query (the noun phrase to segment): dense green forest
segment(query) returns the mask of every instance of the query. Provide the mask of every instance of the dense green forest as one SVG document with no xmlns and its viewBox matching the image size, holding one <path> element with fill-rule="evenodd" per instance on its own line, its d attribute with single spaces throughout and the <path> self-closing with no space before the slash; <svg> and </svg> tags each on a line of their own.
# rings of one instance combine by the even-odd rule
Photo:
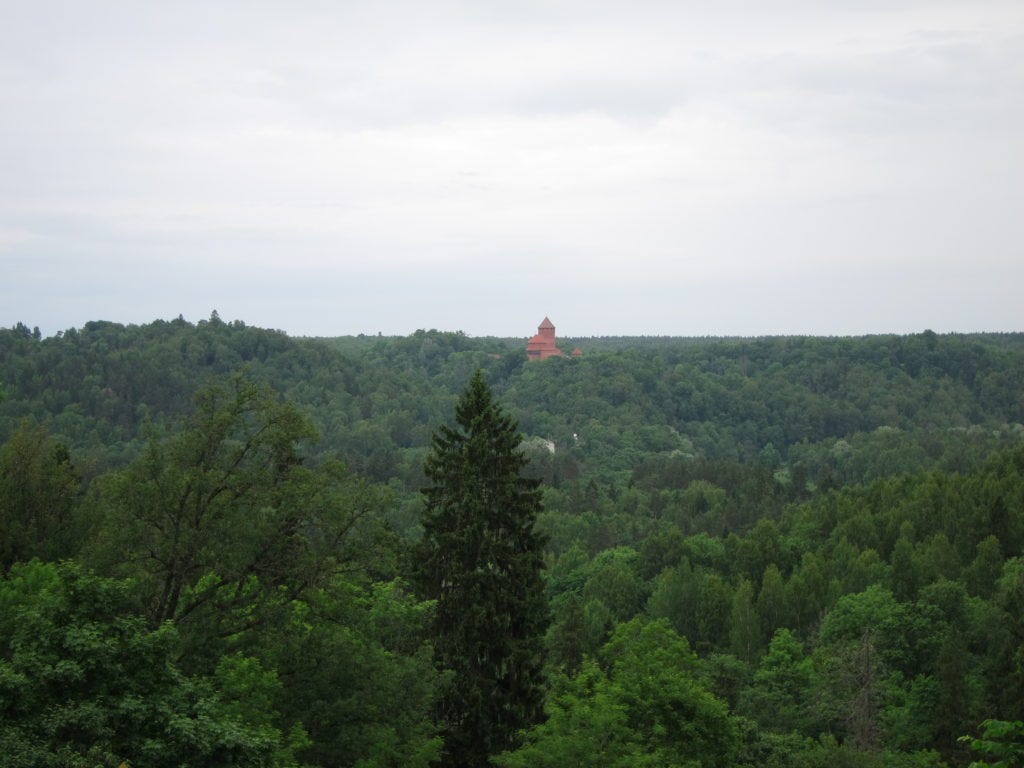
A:
<svg viewBox="0 0 1024 768">
<path fill-rule="evenodd" d="M 527 479 L 540 481 L 543 572 L 543 717 L 489 757 L 494 766 L 963 766 L 982 759 L 1020 765 L 1024 690 L 1024 334 L 729 338 L 585 338 L 562 340 L 584 355 L 527 363 L 523 341 L 424 330 L 407 337 L 299 338 L 218 318 L 192 323 L 181 318 L 136 327 L 96 321 L 48 338 L 22 324 L 0 331 L 0 750 L 10 766 L 428 766 L 446 755 L 441 712 L 460 666 L 436 633 L 438 604 L 418 583 L 434 434 L 454 423 L 457 404 L 476 370 L 522 432 Z"/>
</svg>

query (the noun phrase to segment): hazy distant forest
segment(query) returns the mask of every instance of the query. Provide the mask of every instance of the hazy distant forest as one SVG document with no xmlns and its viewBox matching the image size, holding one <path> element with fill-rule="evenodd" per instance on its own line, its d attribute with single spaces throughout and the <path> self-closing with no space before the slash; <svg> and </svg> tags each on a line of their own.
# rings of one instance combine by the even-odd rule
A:
<svg viewBox="0 0 1024 768">
<path fill-rule="evenodd" d="M 214 316 L 194 324 L 181 319 L 133 327 L 97 321 L 46 339 L 25 324 L 0 331 L 0 762 L 9 768 L 120 766 L 329 766 L 426 768 L 446 755 L 438 704 L 459 678 L 437 648 L 435 604 L 416 584 L 432 434 L 453 421 L 457 403 L 478 368 L 499 405 L 519 424 L 528 477 L 540 480 L 544 632 L 535 662 L 543 665 L 543 717 L 490 757 L 493 766 L 898 768 L 1023 764 L 1024 716 L 1024 333 L 840 337 L 559 339 L 584 355 L 527 363 L 523 341 L 424 330 L 407 337 L 297 338 Z"/>
</svg>

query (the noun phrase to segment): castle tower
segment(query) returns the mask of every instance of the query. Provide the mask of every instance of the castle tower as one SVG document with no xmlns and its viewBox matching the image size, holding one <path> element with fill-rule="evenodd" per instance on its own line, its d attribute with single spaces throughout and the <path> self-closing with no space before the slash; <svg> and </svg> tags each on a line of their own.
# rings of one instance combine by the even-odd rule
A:
<svg viewBox="0 0 1024 768">
<path fill-rule="evenodd" d="M 563 356 L 564 352 L 557 347 L 555 337 L 555 327 L 546 315 L 538 328 L 538 333 L 529 339 L 526 351 L 529 360 L 542 360 L 554 356 Z"/>
</svg>

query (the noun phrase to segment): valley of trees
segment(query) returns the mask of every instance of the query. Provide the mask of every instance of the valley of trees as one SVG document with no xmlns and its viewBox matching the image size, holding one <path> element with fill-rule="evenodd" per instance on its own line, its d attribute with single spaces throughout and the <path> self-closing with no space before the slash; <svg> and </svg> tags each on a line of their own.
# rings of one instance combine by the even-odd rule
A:
<svg viewBox="0 0 1024 768">
<path fill-rule="evenodd" d="M 493 766 L 899 768 L 1022 765 L 1024 722 L 1024 334 L 729 339 L 567 338 L 584 356 L 527 363 L 523 341 L 421 330 L 407 337 L 297 338 L 214 316 L 194 324 L 181 318 L 136 327 L 96 321 L 47 339 L 23 324 L 0 332 L 0 755 L 8 766 L 425 766 L 458 763 L 452 711 L 481 711 L 480 694 L 467 681 L 484 679 L 523 691 L 517 716 L 466 747 Z M 482 494 L 517 513 L 472 546 L 491 547 L 487 566 L 506 574 L 530 632 L 470 623 L 474 597 L 449 608 L 444 591 L 454 578 L 436 546 L 457 544 Z M 527 460 L 524 479 L 453 482 L 470 464 L 474 418 L 461 419 L 473 392 L 481 414 L 490 398 L 519 425 L 493 417 L 487 434 Z M 516 546 L 499 544 L 515 528 L 544 561 L 539 582 Z M 488 641 L 521 636 L 505 661 L 487 667 Z M 484 578 L 477 594 L 503 604 Z"/>
</svg>

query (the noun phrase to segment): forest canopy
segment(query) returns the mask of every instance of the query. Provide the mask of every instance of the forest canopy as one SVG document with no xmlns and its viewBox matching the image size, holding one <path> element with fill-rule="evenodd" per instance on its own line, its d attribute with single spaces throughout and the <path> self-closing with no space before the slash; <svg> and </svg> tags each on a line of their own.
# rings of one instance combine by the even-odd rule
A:
<svg viewBox="0 0 1024 768">
<path fill-rule="evenodd" d="M 134 326 L 99 321 L 46 338 L 23 324 L 0 332 L 0 748 L 13 765 L 196 765 L 427 766 L 442 759 L 446 731 L 437 714 L 459 664 L 437 634 L 437 602 L 415 586 L 426 518 L 432 436 L 456 425 L 456 404 L 476 371 L 518 427 L 526 483 L 540 483 L 536 519 L 544 568 L 537 589 L 550 622 L 537 649 L 545 716 L 489 755 L 493 765 L 954 766 L 1015 753 L 1024 708 L 1024 334 L 923 334 L 853 338 L 776 337 L 749 339 L 603 338 L 563 340 L 583 356 L 526 362 L 525 341 L 421 330 L 407 337 L 299 338 L 214 317 L 194 324 L 181 319 Z"/>
</svg>

